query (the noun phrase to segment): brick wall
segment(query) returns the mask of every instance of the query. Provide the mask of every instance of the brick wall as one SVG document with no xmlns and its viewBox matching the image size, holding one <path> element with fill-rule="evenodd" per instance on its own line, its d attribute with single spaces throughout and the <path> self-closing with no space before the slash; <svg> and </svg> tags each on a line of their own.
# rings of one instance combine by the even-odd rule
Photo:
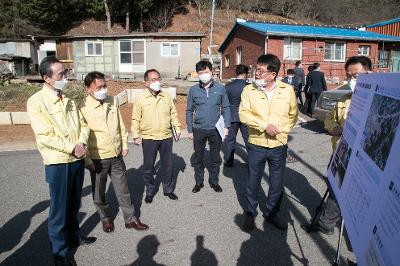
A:
<svg viewBox="0 0 400 266">
<path fill-rule="evenodd" d="M 251 65 L 254 69 L 256 64 L 257 58 L 264 53 L 264 45 L 265 37 L 260 34 L 254 32 L 240 26 L 236 32 L 235 32 L 233 37 L 225 49 L 222 53 L 222 79 L 227 79 L 235 77 L 235 68 L 237 64 L 236 55 L 236 51 L 237 47 L 242 46 L 242 64 L 249 66 Z M 230 62 L 229 67 L 226 67 L 225 64 L 226 55 L 230 55 Z"/>
</svg>

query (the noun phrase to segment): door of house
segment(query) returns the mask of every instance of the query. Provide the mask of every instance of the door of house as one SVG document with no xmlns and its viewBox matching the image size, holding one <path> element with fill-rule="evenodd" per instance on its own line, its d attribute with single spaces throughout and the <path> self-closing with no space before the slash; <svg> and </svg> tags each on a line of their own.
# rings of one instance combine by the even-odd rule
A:
<svg viewBox="0 0 400 266">
<path fill-rule="evenodd" d="M 145 43 L 145 39 L 136 39 L 134 40 L 119 40 L 119 72 L 124 73 L 145 72 L 146 68 L 146 60 Z"/>
<path fill-rule="evenodd" d="M 392 51 L 392 70 L 390 71 L 395 72 L 400 72 L 400 51 Z"/>
<path fill-rule="evenodd" d="M 71 71 L 74 69 L 73 62 L 73 55 L 72 42 L 70 41 L 57 41 L 56 44 L 56 53 L 57 57 L 63 64 L 65 69 Z"/>
</svg>

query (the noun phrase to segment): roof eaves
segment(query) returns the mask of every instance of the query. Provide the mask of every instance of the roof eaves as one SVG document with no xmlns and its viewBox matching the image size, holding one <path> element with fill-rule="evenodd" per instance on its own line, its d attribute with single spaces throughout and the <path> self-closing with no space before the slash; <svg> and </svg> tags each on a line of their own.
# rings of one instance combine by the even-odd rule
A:
<svg viewBox="0 0 400 266">
<path fill-rule="evenodd" d="M 368 28 L 380 26 L 384 26 L 386 25 L 395 23 L 400 22 L 400 18 L 397 18 L 389 20 L 376 23 L 370 25 L 366 25 L 365 28 Z"/>
<path fill-rule="evenodd" d="M 4 43 L 5 42 L 34 42 L 30 39 L 21 39 L 9 38 L 11 39 L 6 38 L 2 38 L 1 37 L 0 42 Z"/>
<path fill-rule="evenodd" d="M 71 39 L 92 38 L 97 38 L 101 39 L 106 38 L 119 38 L 140 37 L 181 37 L 186 38 L 184 37 L 193 38 L 201 38 L 205 37 L 205 33 L 173 33 L 175 32 L 170 33 L 166 32 L 168 33 L 141 33 L 119 34 L 115 34 L 97 35 L 93 34 L 81 35 L 70 35 L 48 36 L 37 36 L 37 38 L 46 39 Z"/>
</svg>

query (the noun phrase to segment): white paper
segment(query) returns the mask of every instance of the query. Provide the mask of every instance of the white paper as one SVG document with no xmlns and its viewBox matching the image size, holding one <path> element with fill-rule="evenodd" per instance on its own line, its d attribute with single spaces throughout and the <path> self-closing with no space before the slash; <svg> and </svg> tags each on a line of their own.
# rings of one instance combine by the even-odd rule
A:
<svg viewBox="0 0 400 266">
<path fill-rule="evenodd" d="M 224 132 L 225 125 L 224 120 L 222 114 L 219 119 L 215 125 L 215 126 L 219 133 L 222 139 L 226 138 L 225 137 Z"/>
<path fill-rule="evenodd" d="M 341 140 L 330 164 L 328 170 L 328 178 L 339 204 L 354 251 L 359 265 L 396 265 L 400 260 L 400 252 L 398 252 L 398 243 L 400 243 L 400 164 L 400 98 L 400 73 L 377 73 L 375 74 L 361 75 L 358 79 Z"/>
</svg>

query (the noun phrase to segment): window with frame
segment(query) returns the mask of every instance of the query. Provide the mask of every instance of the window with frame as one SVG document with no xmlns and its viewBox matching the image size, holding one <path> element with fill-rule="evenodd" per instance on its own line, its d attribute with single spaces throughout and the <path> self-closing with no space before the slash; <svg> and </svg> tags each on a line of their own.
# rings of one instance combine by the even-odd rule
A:
<svg viewBox="0 0 400 266">
<path fill-rule="evenodd" d="M 389 51 L 383 50 L 379 50 L 378 53 L 378 68 L 388 68 L 389 66 Z"/>
<path fill-rule="evenodd" d="M 161 56 L 168 57 L 175 56 L 179 56 L 180 52 L 179 51 L 179 43 L 162 43 L 161 46 Z"/>
<path fill-rule="evenodd" d="M 225 67 L 229 67 L 230 65 L 230 55 L 225 55 Z"/>
<path fill-rule="evenodd" d="M 346 47 L 345 43 L 341 42 L 326 42 L 325 45 L 325 49 L 324 60 L 327 61 L 339 61 L 344 62 L 345 60 L 345 53 Z"/>
<path fill-rule="evenodd" d="M 358 49 L 358 55 L 361 56 L 369 56 L 370 54 L 370 46 L 366 45 L 360 45 Z"/>
<path fill-rule="evenodd" d="M 293 38 L 287 37 L 289 38 L 284 38 L 284 59 L 301 60 L 302 58 L 302 40 L 300 39 Z"/>
<path fill-rule="evenodd" d="M 242 63 L 242 46 L 238 46 L 236 49 L 236 65 L 238 65 Z"/>
<path fill-rule="evenodd" d="M 144 63 L 144 53 L 145 53 L 144 49 L 145 45 L 144 44 L 144 40 L 120 40 L 120 63 L 123 64 L 132 64 L 143 65 Z"/>
<path fill-rule="evenodd" d="M 86 41 L 85 44 L 85 55 L 88 56 L 103 56 L 103 42 L 101 41 Z"/>
</svg>

